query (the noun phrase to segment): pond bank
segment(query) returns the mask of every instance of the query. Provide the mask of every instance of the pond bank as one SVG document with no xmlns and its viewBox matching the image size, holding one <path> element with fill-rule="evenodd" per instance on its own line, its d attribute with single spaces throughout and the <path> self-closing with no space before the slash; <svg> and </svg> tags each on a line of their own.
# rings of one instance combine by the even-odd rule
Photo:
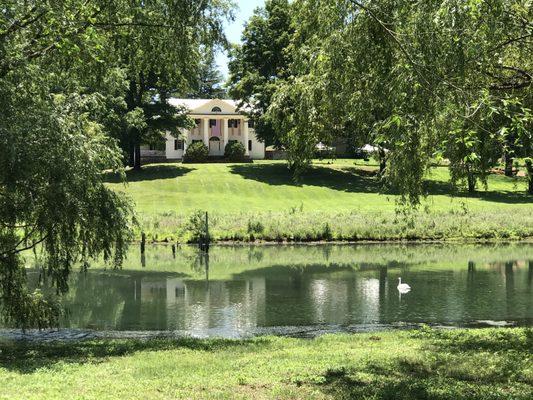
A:
<svg viewBox="0 0 533 400">
<path fill-rule="evenodd" d="M 518 325 L 515 321 L 504 321 L 478 320 L 467 324 L 457 325 L 446 325 L 415 323 L 369 324 L 357 324 L 346 326 L 293 326 L 259 327 L 253 331 L 249 330 L 240 336 L 226 337 L 199 335 L 192 335 L 187 331 L 127 331 L 107 330 L 103 331 L 84 329 L 31 329 L 24 331 L 20 329 L 0 329 L 0 341 L 12 342 L 45 343 L 61 342 L 66 343 L 80 341 L 105 340 L 170 340 L 193 339 L 203 340 L 214 339 L 233 339 L 244 340 L 264 336 L 270 336 L 313 339 L 324 335 L 335 334 L 360 334 L 376 332 L 399 331 L 409 331 L 429 329 L 440 330 L 473 329 L 484 329 L 493 327 L 504 328 L 516 328 L 520 326 L 527 327 L 527 320 Z"/>
<path fill-rule="evenodd" d="M 508 329 L 396 331 L 350 335 L 345 334 L 327 335 L 311 340 L 275 337 L 261 337 L 247 340 L 199 339 L 109 340 L 76 341 L 68 343 L 30 343 L 8 344 L 0 342 L 0 368 L 1 396 L 11 399 L 37 399 L 82 397 L 87 399 L 212 398 L 232 399 L 236 398 L 323 399 L 343 398 L 434 399 L 530 399 L 533 395 L 533 334 L 531 329 L 512 328 Z"/>
<path fill-rule="evenodd" d="M 237 214 L 209 213 L 209 233 L 213 242 L 222 243 L 301 243 L 346 242 L 351 243 L 374 242 L 487 242 L 529 240 L 533 237 L 533 213 L 524 207 L 476 211 L 420 212 L 407 215 L 399 215 L 393 212 L 314 212 L 304 211 L 243 213 Z M 141 232 L 145 233 L 148 242 L 170 242 L 191 243 L 197 241 L 197 237 L 191 232 L 198 232 L 203 228 L 194 224 L 189 214 L 164 213 L 166 214 L 139 215 L 140 226 L 135 233 L 136 239 L 141 239 Z"/>
</svg>

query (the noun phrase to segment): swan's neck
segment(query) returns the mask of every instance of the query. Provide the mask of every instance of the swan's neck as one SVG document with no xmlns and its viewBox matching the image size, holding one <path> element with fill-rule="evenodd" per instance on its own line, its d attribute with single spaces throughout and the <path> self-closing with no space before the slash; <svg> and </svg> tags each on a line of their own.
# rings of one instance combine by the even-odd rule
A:
<svg viewBox="0 0 533 400">
<path fill-rule="evenodd" d="M 399 285 L 401 285 L 402 281 L 401 283 L 401 278 L 399 278 Z"/>
</svg>

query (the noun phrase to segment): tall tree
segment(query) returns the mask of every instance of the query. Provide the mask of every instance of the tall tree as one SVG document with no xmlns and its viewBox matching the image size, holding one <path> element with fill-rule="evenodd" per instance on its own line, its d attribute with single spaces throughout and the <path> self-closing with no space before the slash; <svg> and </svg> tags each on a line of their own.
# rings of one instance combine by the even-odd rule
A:
<svg viewBox="0 0 533 400">
<path fill-rule="evenodd" d="M 163 136 L 166 131 L 177 134 L 180 127 L 186 127 L 191 124 L 185 116 L 186 109 L 178 110 L 169 106 L 166 100 L 171 93 L 187 93 L 197 80 L 202 62 L 202 49 L 225 43 L 222 26 L 225 19 L 231 17 L 232 3 L 224 1 L 194 1 L 154 0 L 149 2 L 139 1 L 133 7 L 127 2 L 108 8 L 106 20 L 115 21 L 114 16 L 117 12 L 129 12 L 128 20 L 111 22 L 106 25 L 111 29 L 111 42 L 121 65 L 126 72 L 128 83 L 126 98 L 127 109 L 131 116 L 128 120 L 129 127 L 122 141 L 129 151 L 129 164 L 136 169 L 141 168 L 140 147 L 144 141 Z"/>
<path fill-rule="evenodd" d="M 229 94 L 234 98 L 241 101 L 240 107 L 248 112 L 251 118 L 255 120 L 255 130 L 258 137 L 268 144 L 280 144 L 270 121 L 264 115 L 271 102 L 271 98 L 279 81 L 286 77 L 290 56 L 288 49 L 293 31 L 291 12 L 291 6 L 288 0 L 266 0 L 264 8 L 255 9 L 254 14 L 246 24 L 242 36 L 242 45 L 236 45 L 230 53 L 229 72 Z"/>
<path fill-rule="evenodd" d="M 203 1 L 201 7 L 194 1 L 118 1 L 46 0 L 4 2 L 0 8 L 0 164 L 0 317 L 15 325 L 43 327 L 56 324 L 58 313 L 54 294 L 39 290 L 32 291 L 27 287 L 23 256 L 31 249 L 41 254 L 40 263 L 41 273 L 60 295 L 68 289 L 67 278 L 74 265 L 88 266 L 91 260 L 100 257 L 116 266 L 121 264 L 131 233 L 133 214 L 129 200 L 104 185 L 103 170 L 122 172 L 122 154 L 115 139 L 125 127 L 157 131 L 162 109 L 155 109 L 158 104 L 164 104 L 166 89 L 179 87 L 195 71 L 187 62 L 196 60 L 195 43 L 218 39 L 219 10 L 226 10 L 227 2 Z M 214 30 L 192 29 L 206 22 L 215 22 Z M 163 54 L 165 49 L 178 46 L 182 52 L 169 51 L 170 55 Z M 185 21 L 178 23 L 167 19 L 167 13 Z M 178 44 L 193 39 L 193 46 Z M 129 103 L 132 92 L 138 96 Z M 169 114 L 167 118 L 179 118 Z"/>
<path fill-rule="evenodd" d="M 510 157 L 519 150 L 526 154 L 527 131 L 532 85 L 532 6 L 530 1 L 514 0 L 461 1 L 457 0 L 412 1 L 382 0 L 371 1 L 345 0 L 296 0 L 293 4 L 294 19 L 300 24 L 290 44 L 291 58 L 288 77 L 285 84 L 278 85 L 267 114 L 284 139 L 296 170 L 305 168 L 313 154 L 312 142 L 347 129 L 353 130 L 355 141 L 369 140 L 388 148 L 385 179 L 402 193 L 402 199 L 416 205 L 424 192 L 423 181 L 431 160 L 438 153 L 444 153 L 451 161 L 453 184 L 468 181 L 467 186 L 472 190 L 478 177 L 482 179 L 495 163 L 494 151 L 506 152 Z M 298 110 L 304 108 L 307 118 L 284 110 Z M 510 110 L 505 104 L 521 104 Z"/>
<path fill-rule="evenodd" d="M 202 51 L 202 60 L 198 70 L 198 78 L 192 88 L 193 90 L 189 96 L 193 98 L 204 98 L 209 99 L 222 98 L 226 98 L 227 94 L 225 89 L 223 86 L 223 78 L 215 59 L 215 49 L 211 48 L 207 48 Z"/>
</svg>

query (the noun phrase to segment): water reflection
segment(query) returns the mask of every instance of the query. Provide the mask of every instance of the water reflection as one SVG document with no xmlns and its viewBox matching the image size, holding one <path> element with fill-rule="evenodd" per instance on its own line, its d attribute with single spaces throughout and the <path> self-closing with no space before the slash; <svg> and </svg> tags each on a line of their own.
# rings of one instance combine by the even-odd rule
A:
<svg viewBox="0 0 533 400">
<path fill-rule="evenodd" d="M 90 270 L 86 273 L 74 274 L 64 303 L 69 312 L 63 323 L 66 327 L 108 330 L 175 330 L 198 336 L 216 335 L 234 337 L 274 327 L 301 326 L 338 327 L 384 325 L 403 323 L 468 324 L 481 320 L 512 321 L 522 324 L 531 324 L 533 320 L 533 295 L 532 291 L 533 245 L 519 247 L 463 250 L 455 248 L 380 248 L 380 259 L 374 258 L 376 247 L 368 251 L 361 247 L 333 246 L 285 249 L 266 247 L 212 249 L 211 256 L 179 248 L 177 254 L 169 248 L 147 248 L 147 259 L 139 266 L 128 265 L 122 271 Z M 399 275 L 413 288 L 409 293 L 400 294 L 396 288 Z"/>
</svg>

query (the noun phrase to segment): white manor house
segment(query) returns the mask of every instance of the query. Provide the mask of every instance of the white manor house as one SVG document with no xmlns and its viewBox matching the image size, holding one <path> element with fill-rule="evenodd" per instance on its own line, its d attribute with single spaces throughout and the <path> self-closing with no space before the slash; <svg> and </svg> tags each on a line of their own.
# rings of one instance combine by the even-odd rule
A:
<svg viewBox="0 0 533 400">
<path fill-rule="evenodd" d="M 164 158 L 168 160 L 181 160 L 189 145 L 201 140 L 209 149 L 209 157 L 223 157 L 226 144 L 232 141 L 239 141 L 245 146 L 245 156 L 254 159 L 265 159 L 265 145 L 256 138 L 254 128 L 253 121 L 249 120 L 244 114 L 238 111 L 236 102 L 232 100 L 218 99 L 185 99 L 171 98 L 168 103 L 175 106 L 185 106 L 189 111 L 188 115 L 195 120 L 195 127 L 189 130 L 181 128 L 181 134 L 177 138 L 168 133 L 166 135 L 165 148 L 153 145 L 142 145 L 141 150 L 141 156 L 145 158 Z"/>
</svg>

